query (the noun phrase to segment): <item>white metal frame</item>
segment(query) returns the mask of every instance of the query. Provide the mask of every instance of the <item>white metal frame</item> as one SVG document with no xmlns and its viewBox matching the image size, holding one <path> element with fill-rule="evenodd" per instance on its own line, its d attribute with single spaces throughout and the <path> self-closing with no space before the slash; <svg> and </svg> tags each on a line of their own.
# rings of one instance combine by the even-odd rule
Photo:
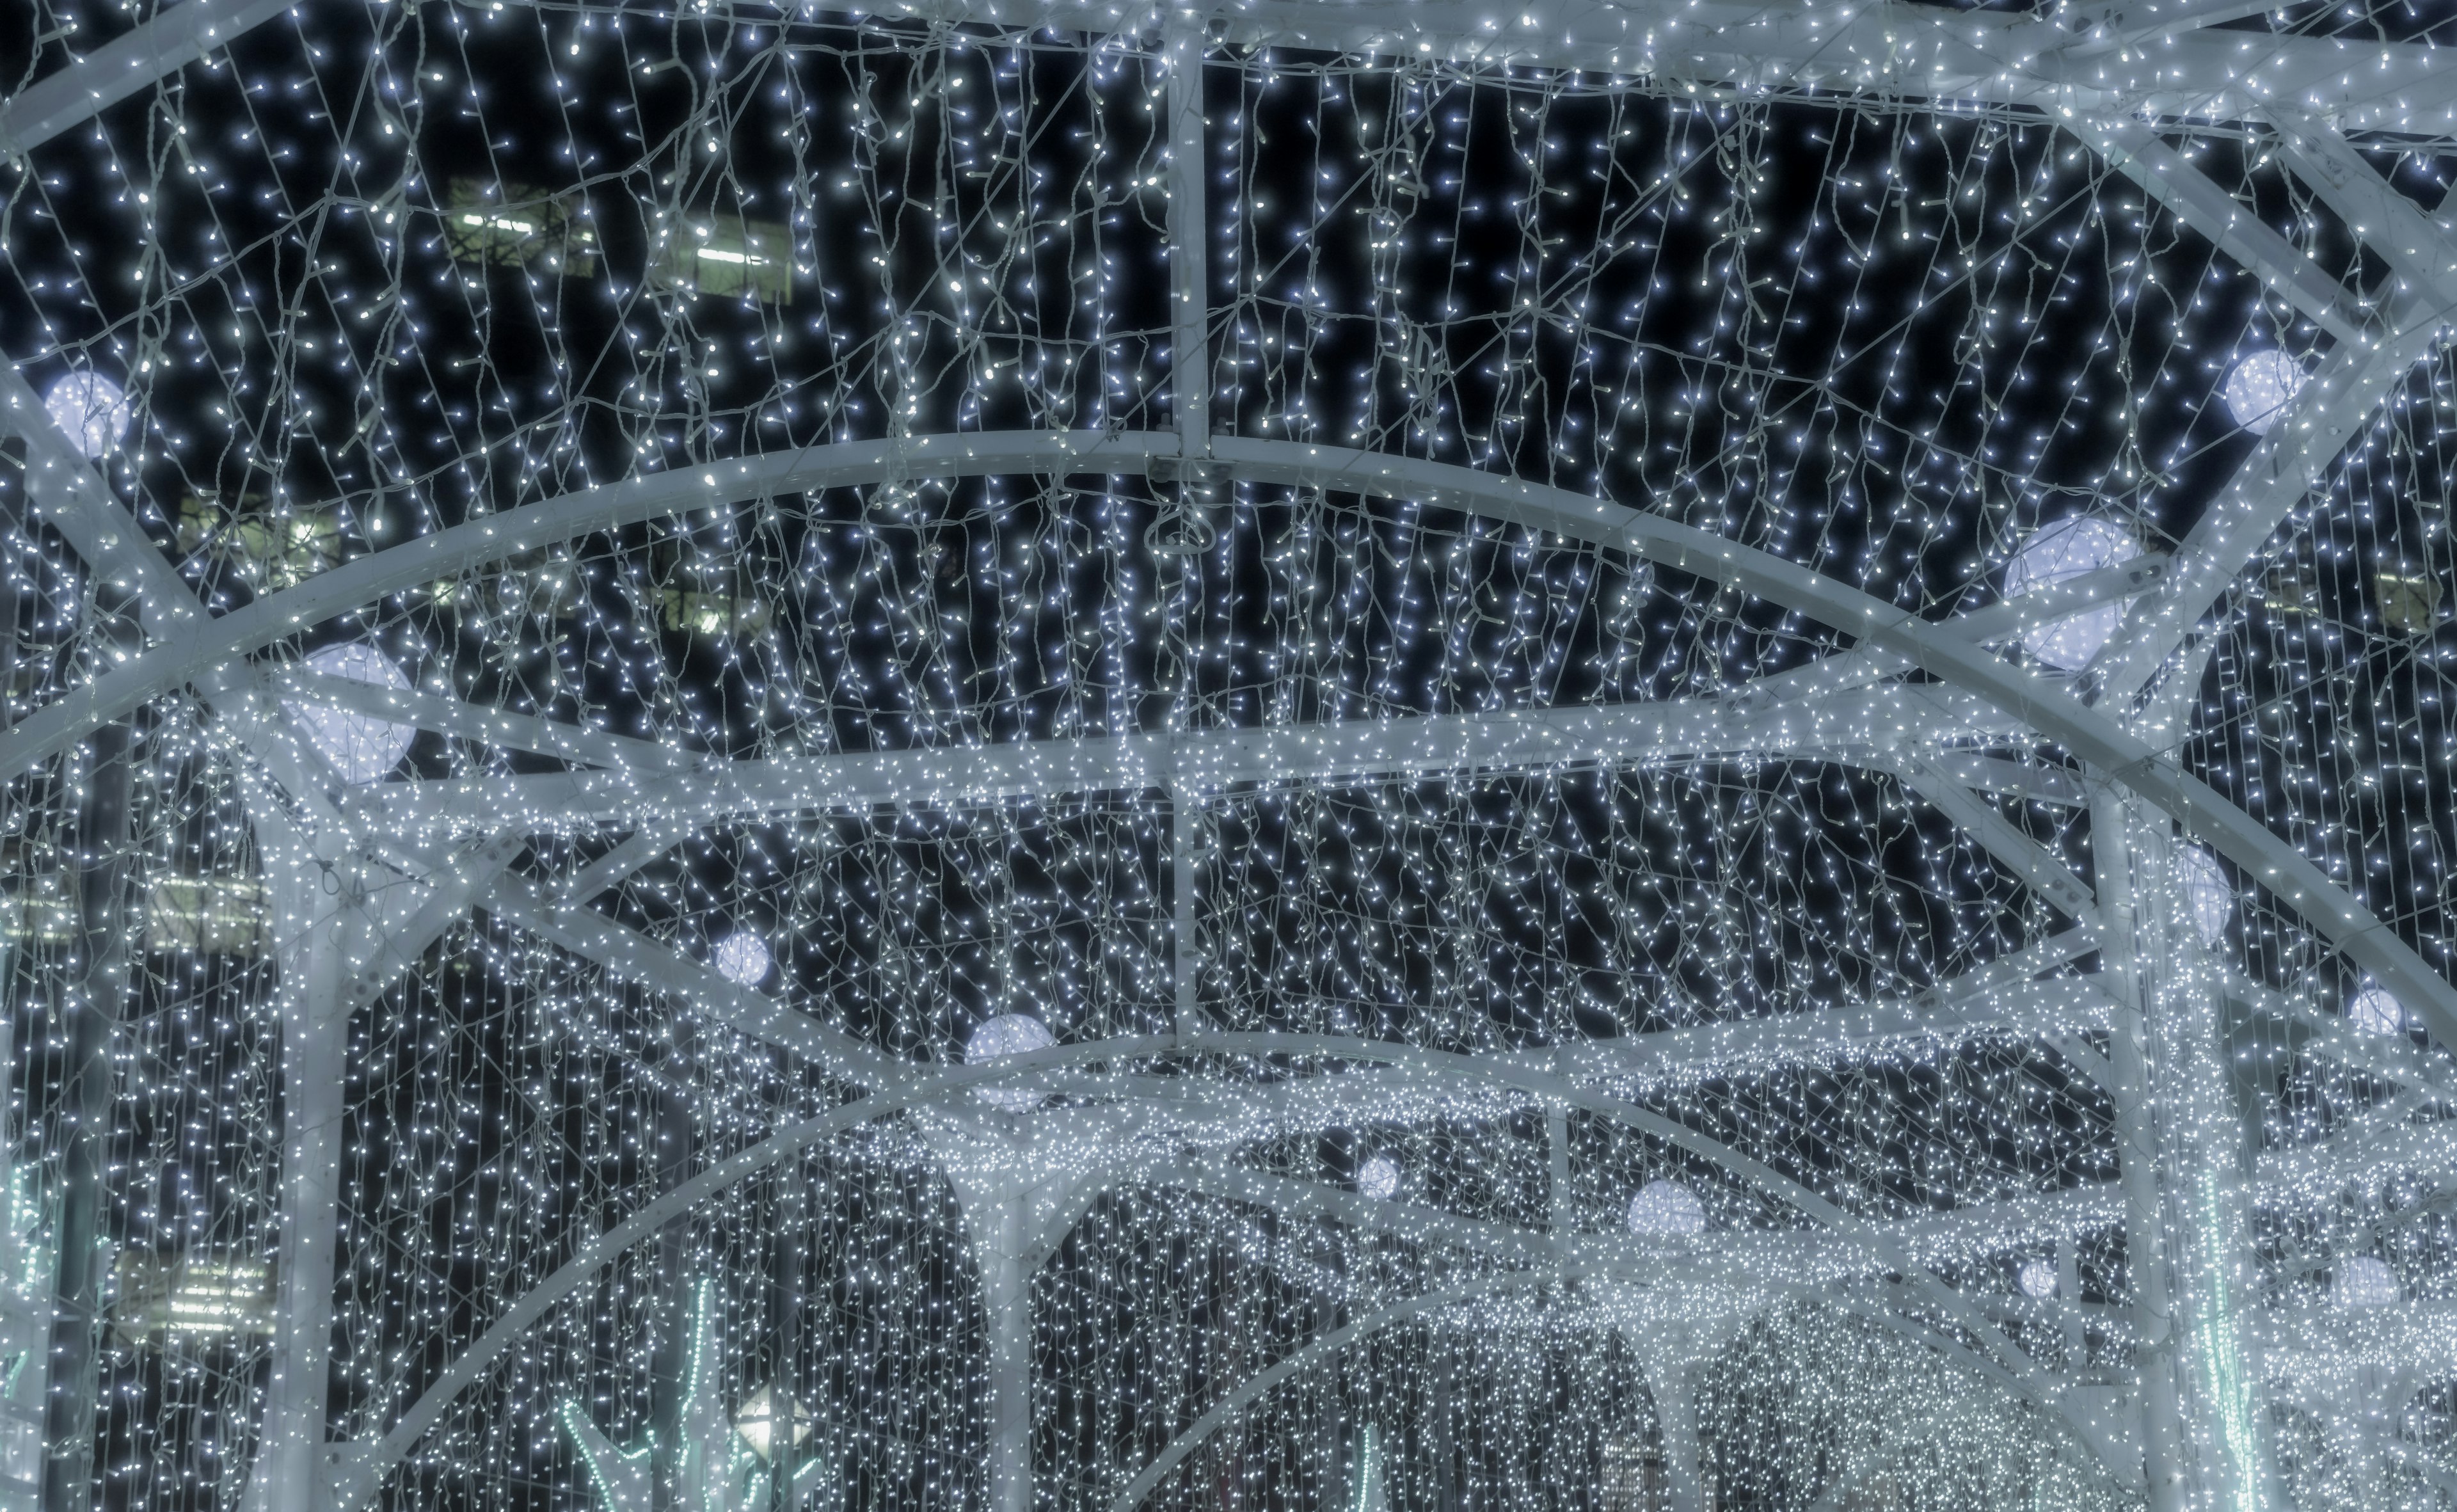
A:
<svg viewBox="0 0 2457 1512">
<path fill-rule="evenodd" d="M 0 369 L 0 425 L 30 439 L 33 503 L 93 570 L 132 590 L 152 646 L 130 665 L 0 734 L 0 774 L 16 775 L 180 686 L 224 684 L 243 660 L 344 611 L 539 545 L 707 505 L 792 491 L 928 477 L 1209 470 L 1218 480 L 1313 486 L 1450 506 L 1628 550 L 1787 606 L 1861 639 L 1861 648 L 1791 682 L 1824 682 L 1813 703 L 1784 703 L 1775 685 L 1707 704 L 1226 735 L 1186 735 L 740 766 L 553 722 L 274 669 L 258 693 L 339 704 L 611 773 L 392 790 L 318 813 L 323 848 L 394 819 L 485 825 L 469 843 L 375 857 L 404 882 L 382 949 L 341 951 L 301 1053 L 330 1057 L 345 1012 L 473 903 L 872 1090 L 685 1183 L 592 1243 L 497 1323 L 355 1466 L 347 1493 L 363 1494 L 508 1343 L 616 1253 L 740 1178 L 869 1119 L 947 1098 L 973 1084 L 1140 1052 L 1128 1045 L 1071 1046 L 991 1067 L 923 1072 L 719 977 L 578 905 L 667 848 L 674 830 L 782 803 L 953 801 L 1008 793 L 1166 786 L 1181 810 L 1221 783 L 1759 752 L 1892 769 L 2077 923 L 2071 948 L 2109 947 L 2122 1002 L 2131 888 L 2082 880 L 1972 792 L 1990 787 L 2093 806 L 2109 821 L 2123 792 L 2158 808 L 2233 860 L 2457 1044 L 2457 991 L 2302 856 L 2165 757 L 2159 716 L 2132 703 L 2420 356 L 2457 300 L 2457 259 L 2444 231 L 2378 178 L 2341 134 L 2374 129 L 2457 140 L 2457 66 L 2430 49 L 2206 31 L 2207 24 L 2260 9 L 2241 0 L 2096 5 L 2061 18 L 1881 3 L 1774 10 L 1719 0 L 1535 1 L 1501 17 L 1453 0 L 1322 5 L 1291 0 L 1128 11 L 1088 0 L 915 0 L 895 9 L 950 21 L 1160 33 L 1167 58 L 1173 361 L 1182 374 L 1173 434 L 947 436 L 827 446 L 630 480 L 387 549 L 213 621 L 93 473 L 49 426 L 21 375 Z M 1611 505 L 1453 467 L 1209 432 L 1200 58 L 1211 40 L 1599 71 L 1656 91 L 1734 96 L 1805 91 L 1944 109 L 2016 110 L 2066 127 L 2329 333 L 2336 343 L 2310 385 L 2211 507 L 2174 562 L 2059 593 L 2143 595 L 2082 691 L 2034 675 L 1988 652 L 1977 619 L 1995 612 L 1997 638 L 2046 599 L 1937 627 L 1779 559 Z M 278 0 L 187 0 L 0 105 L 0 154 L 31 153 L 286 10 Z M 2397 269 L 2399 284 L 2377 298 L 2342 287 L 2161 141 L 2155 123 L 2241 122 L 2278 133 L 2297 172 Z M 1400 1075 L 1468 1076 L 1652 1125 L 1662 1120 L 1571 1079 L 1663 1062 L 1670 1049 L 1625 1045 L 1558 1053 L 1549 1068 L 1495 1056 L 1458 1067 L 1384 1046 L 1351 1046 Z M 549 827 L 585 810 L 645 826 L 555 898 L 506 876 L 527 826 Z M 2117 1091 L 2125 1185 L 2137 1239 L 2155 1206 L 2142 1060 L 2119 1007 L 2102 1080 Z M 261 1504 L 310 1504 L 321 1478 L 276 1475 L 320 1434 L 321 1382 L 277 1385 Z M 1978 740 L 2045 736 L 2088 765 L 2096 793 L 2055 772 L 1937 744 L 1937 713 Z M 327 790 L 262 715 L 233 713 L 231 725 L 281 785 Z M 2268 1179 L 2318 1183 L 2436 1151 L 2331 1149 Z M 2004 1007 L 1954 1012 L 1961 1029 L 2042 1028 L 2037 986 L 1995 983 Z M 313 1187 L 320 1150 L 293 1143 L 285 1222 L 295 1232 L 331 1215 Z M 1856 1043 L 1840 1022 L 1773 1024 L 1749 1035 L 1815 1054 Z M 1179 922 L 1180 1035 L 1194 1033 L 1190 930 Z M 285 1299 L 284 1328 L 308 1340 L 320 1315 L 308 1296 Z M 2386 1051 L 2410 1087 L 2446 1087 L 2441 1067 Z M 1913 665 L 1944 680 L 1943 692 L 1885 681 Z M 2377 1048 L 2323 1032 L 2328 1052 L 2363 1062 Z M 2165 1303 L 2144 1296 L 2144 1335 L 2162 1336 Z M 1937 1299 L 1981 1339 L 1985 1322 L 1951 1295 Z M 1159 1463 L 1117 1499 L 1121 1512 L 1167 1467 Z M 1904 1258 L 1846 1218 L 1836 1231 Z"/>
</svg>

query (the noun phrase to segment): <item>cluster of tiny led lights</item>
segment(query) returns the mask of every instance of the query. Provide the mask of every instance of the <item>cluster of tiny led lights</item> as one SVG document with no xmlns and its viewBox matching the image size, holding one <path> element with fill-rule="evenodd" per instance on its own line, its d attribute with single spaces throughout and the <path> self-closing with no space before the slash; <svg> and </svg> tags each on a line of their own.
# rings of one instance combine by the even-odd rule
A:
<svg viewBox="0 0 2457 1512">
<path fill-rule="evenodd" d="M 1229 478 L 1004 477 L 717 502 L 405 580 L 270 659 L 389 693 L 550 715 L 654 763 L 543 755 L 290 694 L 266 739 L 293 735 L 369 855 L 426 854 L 506 818 L 535 827 L 508 874 L 560 926 L 671 956 L 680 978 L 614 971 L 526 933 L 509 908 L 391 963 L 352 1024 L 335 1438 L 367 1443 L 512 1302 L 624 1216 L 854 1087 L 858 1069 L 797 1067 L 744 1027 L 805 1020 L 933 1069 L 1175 1035 L 1183 1053 L 1013 1075 L 725 1193 L 531 1326 L 384 1485 L 390 1503 L 580 1507 L 591 1482 L 565 1409 L 613 1443 L 679 1451 L 683 1298 L 715 1295 L 706 1398 L 773 1472 L 789 1397 L 797 1452 L 848 1507 L 981 1505 L 992 1494 L 984 1197 L 950 1185 L 935 1139 L 1139 1172 L 1035 1237 L 1035 1466 L 1069 1505 L 1101 1505 L 1235 1385 L 1342 1323 L 1559 1255 L 1604 1280 L 1521 1286 L 1327 1354 L 1206 1444 L 1152 1504 L 1518 1505 L 1661 1461 L 1663 1382 L 1694 1383 L 1718 1504 L 2115 1505 L 2090 1453 L 1928 1345 L 1786 1288 L 1903 1290 L 1865 1253 L 1805 1240 L 1817 1204 L 1910 1231 L 1958 1206 L 1990 1207 L 1985 1239 L 1932 1238 L 1941 1274 L 2006 1309 L 2043 1357 L 2131 1351 L 2114 1218 L 2049 1239 L 2044 1209 L 2105 1194 L 2120 1135 L 2096 1085 L 2104 1023 L 2047 1046 L 1930 994 L 2072 922 L 1924 798 L 1917 783 L 1847 760 L 1626 758 L 1611 732 L 1501 775 L 1454 770 L 1456 721 L 1724 697 L 1848 637 L 1629 554 L 1455 510 Z M 1182 407 L 1167 292 L 1168 78 L 1146 39 L 507 8 L 315 12 L 42 150 L 11 185 L 1 318 L 41 338 L 42 407 L 217 611 L 542 499 L 794 446 L 1008 429 L 1164 432 Z M 1211 47 L 1202 174 L 1213 425 L 1230 436 L 1360 446 L 1599 493 L 1936 614 L 2017 602 L 2175 546 L 2315 369 L 2301 330 L 2247 274 L 2074 146 L 2014 116 L 1679 97 L 1623 77 Z M 2448 939 L 2445 363 L 2431 368 L 2275 544 L 2212 634 L 2194 764 L 2277 833 L 2325 860 L 2407 937 Z M 147 939 L 107 1162 L 131 1251 L 260 1264 L 277 1245 L 279 960 L 304 924 L 265 910 L 279 891 L 338 891 L 331 849 L 261 848 L 243 814 L 276 781 L 228 697 L 155 711 L 139 753 Z M 2264 1159 L 2424 1128 L 2438 1105 L 2302 1048 L 2360 1035 L 2383 1066 L 2426 1053 L 2415 1009 L 2316 942 L 2288 910 L 2206 850 L 2171 851 L 2189 935 L 2240 1022 Z M 112 1409 L 130 1505 L 235 1505 L 264 1389 L 262 1333 L 127 1344 Z M 82 773 L 12 789 L 11 1132 L 56 1181 Z M 1081 744 L 1164 735 L 1198 769 L 1261 730 L 1382 719 L 1430 732 L 1391 769 L 1184 780 L 1165 761 L 1084 793 L 864 787 L 860 762 L 1026 747 L 1025 783 Z M 2426 1200 L 2366 1194 L 2343 1225 L 2264 1208 L 2260 1286 L 2385 1318 L 2436 1296 L 2446 1237 Z M 1994 812 L 2056 856 L 2088 855 L 2071 764 L 2028 737 L 1973 737 L 1954 755 L 2021 783 Z M 44 579 L 7 697 L 69 697 L 92 670 L 76 599 Z M 2088 690 L 2123 600 L 2025 627 L 2019 660 Z M 1615 1112 L 1543 1107 L 1473 1079 L 1476 1055 L 1561 1063 Z M 1874 1006 L 1925 1015 L 1917 1033 L 1785 1047 L 1768 1025 Z M 777 788 L 724 788 L 715 761 L 808 762 Z M 1717 1173 L 1666 1130 L 1745 1156 L 1773 1191 Z M 1201 1051 L 1212 1029 L 1283 1034 L 1287 1052 Z M 145 110 L 178 120 L 169 167 L 131 135 Z M 1955 1350 L 1985 1342 L 1932 1308 L 1919 1325 Z"/>
</svg>

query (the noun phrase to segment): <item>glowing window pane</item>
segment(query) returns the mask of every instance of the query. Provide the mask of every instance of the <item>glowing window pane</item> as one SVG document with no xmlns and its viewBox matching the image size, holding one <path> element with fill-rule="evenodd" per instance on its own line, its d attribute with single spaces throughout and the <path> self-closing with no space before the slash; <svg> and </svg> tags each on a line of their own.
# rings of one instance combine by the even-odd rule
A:
<svg viewBox="0 0 2457 1512">
<path fill-rule="evenodd" d="M 2034 531 L 2006 567 L 2003 590 L 2008 599 L 2115 565 L 2139 553 L 2133 536 L 2117 522 L 2080 515 L 2053 523 Z M 2077 671 L 2089 664 L 2120 623 L 2126 607 L 2120 602 L 2101 604 L 2062 619 L 2033 627 L 2022 635 L 2021 643 L 2032 655 L 2062 671 Z"/>
<path fill-rule="evenodd" d="M 118 449 L 130 423 L 132 407 L 122 385 L 106 376 L 89 371 L 74 371 L 50 388 L 44 404 L 48 415 L 89 460 L 97 460 Z"/>
<path fill-rule="evenodd" d="M 390 773 L 406 754 L 416 735 L 416 727 L 341 709 L 284 700 L 285 713 L 347 783 L 361 784 L 377 781 Z M 306 656 L 306 666 L 320 673 L 400 691 L 409 690 L 409 680 L 392 661 L 367 643 L 352 643 L 324 648 Z"/>
<path fill-rule="evenodd" d="M 713 954 L 715 965 L 720 974 L 735 984 L 747 986 L 756 985 L 769 975 L 773 960 L 769 947 L 756 936 L 747 933 L 736 933 L 727 937 L 716 945 Z"/>
<path fill-rule="evenodd" d="M 1703 1232 L 1706 1225 L 1705 1214 L 1700 1198 L 1684 1185 L 1665 1178 L 1648 1181 L 1630 1200 L 1625 1220 L 1631 1233 L 1660 1235 L 1693 1235 Z"/>
<path fill-rule="evenodd" d="M 2237 425 L 2257 435 L 2265 433 L 2308 380 L 2305 371 L 2290 355 L 2274 349 L 2255 352 L 2240 360 L 2223 382 L 2220 395 Z"/>
<path fill-rule="evenodd" d="M 1395 1163 L 1387 1156 L 1376 1155 L 1366 1162 L 1356 1172 L 1357 1191 L 1367 1198 L 1377 1201 L 1388 1201 L 1395 1195 L 1399 1182 L 1400 1172 Z"/>
<path fill-rule="evenodd" d="M 2347 1004 L 2345 1017 L 2350 1026 L 2364 1032 L 2377 1035 L 2399 1035 L 2406 1032 L 2405 1015 L 2401 1001 L 2385 989 L 2373 986 L 2357 993 Z"/>
<path fill-rule="evenodd" d="M 981 1065 L 1018 1054 L 1047 1048 L 1057 1042 L 1047 1026 L 1027 1014 L 1007 1014 L 989 1019 L 975 1028 L 964 1048 L 965 1064 Z M 985 1087 L 977 1090 L 981 1099 L 1005 1110 L 1019 1112 L 1034 1108 L 1042 1099 L 1042 1093 L 1008 1088 Z"/>
<path fill-rule="evenodd" d="M 2178 852 L 2178 868 L 2183 892 L 2196 928 L 2204 943 L 2215 944 L 2223 937 L 2234 907 L 2234 894 L 2218 860 L 2201 848 L 2187 846 Z"/>
</svg>

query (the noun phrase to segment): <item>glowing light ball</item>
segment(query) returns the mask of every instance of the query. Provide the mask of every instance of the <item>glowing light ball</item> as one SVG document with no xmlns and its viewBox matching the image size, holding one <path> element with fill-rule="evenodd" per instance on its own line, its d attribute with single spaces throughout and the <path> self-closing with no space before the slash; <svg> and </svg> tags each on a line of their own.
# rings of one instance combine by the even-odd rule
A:
<svg viewBox="0 0 2457 1512">
<path fill-rule="evenodd" d="M 2308 380 L 2303 368 L 2288 354 L 2274 349 L 2254 352 L 2240 360 L 2225 378 L 2220 396 L 2238 425 L 2256 435 L 2265 434 Z"/>
<path fill-rule="evenodd" d="M 2234 894 L 2219 862 L 2207 851 L 2188 845 L 2178 851 L 2178 872 L 2195 927 L 2205 944 L 2214 944 L 2223 938 L 2234 905 Z"/>
<path fill-rule="evenodd" d="M 2115 521 L 2090 516 L 2077 516 L 2049 524 L 2033 533 L 2005 568 L 2004 593 L 2008 599 L 2115 565 L 2139 553 L 2132 533 Z M 2122 602 L 2109 602 L 2026 631 L 2020 643 L 2034 657 L 2063 671 L 2077 671 L 2087 666 L 2119 626 L 2125 611 Z"/>
<path fill-rule="evenodd" d="M 2338 1306 L 2351 1308 L 2367 1308 L 2392 1305 L 2402 1299 L 2402 1286 L 2396 1274 L 2385 1261 L 2373 1256 L 2357 1256 L 2344 1261 L 2337 1268 L 2335 1294 Z"/>
<path fill-rule="evenodd" d="M 1401 1173 L 1396 1164 L 1387 1156 L 1377 1155 L 1368 1160 L 1356 1172 L 1357 1191 L 1364 1196 L 1374 1201 L 1389 1201 L 1396 1194 Z"/>
<path fill-rule="evenodd" d="M 129 425 L 133 408 L 121 384 L 101 374 L 82 370 L 70 374 L 52 386 L 44 401 L 47 414 L 89 460 L 97 460 L 116 450 Z"/>
<path fill-rule="evenodd" d="M 2406 1032 L 2406 1020 L 2403 1005 L 2396 997 L 2381 987 L 2373 986 L 2360 991 L 2347 1003 L 2345 1016 L 2350 1026 L 2374 1035 L 2401 1035 Z"/>
<path fill-rule="evenodd" d="M 773 963 L 772 952 L 762 940 L 748 932 L 738 932 L 728 936 L 716 944 L 713 954 L 714 964 L 719 973 L 730 981 L 744 986 L 754 986 L 767 977 Z"/>
<path fill-rule="evenodd" d="M 2047 1299 L 2055 1296 L 2060 1286 L 2055 1265 L 2047 1259 L 2034 1257 L 2025 1261 L 2019 1266 L 2016 1276 L 2017 1284 L 2023 1295 L 2034 1299 Z"/>
<path fill-rule="evenodd" d="M 347 783 L 363 784 L 382 779 L 397 766 L 416 737 L 416 727 L 344 710 L 284 700 L 285 713 Z M 390 659 L 367 643 L 351 643 L 320 649 L 305 657 L 306 666 L 320 673 L 399 691 L 408 691 L 411 682 Z"/>
<path fill-rule="evenodd" d="M 976 1027 L 965 1046 L 964 1058 L 967 1065 L 980 1065 L 1052 1046 L 1056 1042 L 1052 1031 L 1039 1020 L 1024 1014 L 1007 1014 L 991 1018 Z M 1012 1112 L 1028 1111 L 1040 1104 L 1043 1093 L 996 1087 L 977 1088 L 978 1096 L 994 1106 Z"/>
<path fill-rule="evenodd" d="M 1687 1236 L 1703 1232 L 1707 1223 L 1700 1198 L 1685 1185 L 1667 1179 L 1655 1179 L 1645 1184 L 1629 1201 L 1626 1217 L 1627 1228 L 1633 1234 Z"/>
</svg>

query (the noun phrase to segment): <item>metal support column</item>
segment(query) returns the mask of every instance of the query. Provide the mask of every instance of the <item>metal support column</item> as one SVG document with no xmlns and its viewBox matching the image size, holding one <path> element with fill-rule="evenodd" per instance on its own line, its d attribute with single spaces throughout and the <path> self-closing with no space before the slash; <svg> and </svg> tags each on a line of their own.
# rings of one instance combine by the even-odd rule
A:
<svg viewBox="0 0 2457 1512">
<path fill-rule="evenodd" d="M 326 1440 L 333 1299 L 340 1214 L 339 1165 L 342 1127 L 349 1004 L 344 988 L 362 951 L 363 901 L 355 873 L 341 869 L 338 896 L 322 892 L 320 877 L 285 888 L 285 925 L 305 924 L 284 960 L 282 1220 L 278 1259 L 279 1286 L 274 1364 L 256 1471 L 247 1504 L 251 1512 L 319 1512 L 330 1502 L 331 1469 Z"/>
<path fill-rule="evenodd" d="M 1570 1186 L 1568 1117 L 1566 1108 L 1555 1108 L 1546 1111 L 1546 1124 L 1549 1166 L 1548 1174 L 1548 1225 L 1557 1245 L 1565 1243 L 1575 1227 Z"/>
<path fill-rule="evenodd" d="M 2096 783 L 2091 813 L 2096 886 L 2103 933 L 2102 973 L 2122 1006 L 2111 1036 L 2110 1057 L 2116 1094 L 2119 1175 L 2125 1205 L 2125 1254 L 2139 1343 L 2137 1356 L 2140 1440 L 2150 1512 L 2182 1512 L 2183 1487 L 2176 1370 L 2177 1332 L 2172 1318 L 2158 1169 L 2158 1131 L 2153 1114 L 2141 1010 L 2142 1002 L 2126 803 L 2110 785 Z"/>
<path fill-rule="evenodd" d="M 1702 1447 L 1695 1402 L 1695 1365 L 1685 1350 L 1666 1349 L 1647 1363 L 1648 1383 L 1656 1410 L 1668 1494 L 1668 1512 L 1705 1512 Z"/>
<path fill-rule="evenodd" d="M 1171 380 L 1173 411 L 1185 458 L 1208 454 L 1210 428 L 1208 405 L 1211 374 L 1208 343 L 1207 155 L 1202 73 L 1206 32 L 1201 15 L 1189 11 L 1171 18 L 1166 39 L 1166 100 L 1170 147 L 1170 170 L 1167 219 L 1171 282 L 1172 336 Z"/>
<path fill-rule="evenodd" d="M 1196 950 L 1194 823 L 1188 815 L 1194 801 L 1190 789 L 1182 782 L 1169 789 L 1172 866 L 1171 936 L 1173 962 L 1173 1025 L 1180 1034 L 1196 1032 L 1199 963 Z"/>
<path fill-rule="evenodd" d="M 70 1048 L 62 1110 L 68 1128 L 61 1175 L 55 1296 L 57 1312 L 51 1339 L 51 1394 L 47 1413 L 43 1502 L 48 1512 L 82 1512 L 93 1504 L 98 1390 L 102 1226 L 109 1142 L 115 1092 L 110 1048 L 127 996 L 130 872 L 130 724 L 121 719 L 97 727 L 87 742 L 89 760 L 77 830 L 77 878 L 80 915 L 77 975 L 60 1004 Z M 112 648 L 128 655 L 142 648 L 131 594 L 97 580 L 93 605 Z"/>
<path fill-rule="evenodd" d="M 995 1224 L 979 1226 L 998 1236 L 982 1259 L 989 1361 L 990 1512 L 1029 1512 L 1032 1505 L 1031 1402 L 1032 1334 L 1028 1275 L 1023 1265 L 1026 1247 L 1024 1202 L 1011 1195 L 996 1202 Z"/>
<path fill-rule="evenodd" d="M 2162 816 L 2132 825 L 2127 836 L 2137 873 L 2137 970 L 2144 987 L 2144 1024 L 2151 1049 L 2151 1085 L 2158 1107 L 2172 1257 L 2183 1452 L 2199 1484 L 2197 1504 L 2219 1512 L 2261 1512 L 2275 1504 L 2267 1445 L 2266 1398 L 2253 1364 L 2243 1324 L 2254 1279 L 2245 1192 L 2246 1150 L 2235 1101 L 2220 1013 L 2221 977 L 2201 940 L 2186 897 L 2169 821 Z"/>
</svg>

